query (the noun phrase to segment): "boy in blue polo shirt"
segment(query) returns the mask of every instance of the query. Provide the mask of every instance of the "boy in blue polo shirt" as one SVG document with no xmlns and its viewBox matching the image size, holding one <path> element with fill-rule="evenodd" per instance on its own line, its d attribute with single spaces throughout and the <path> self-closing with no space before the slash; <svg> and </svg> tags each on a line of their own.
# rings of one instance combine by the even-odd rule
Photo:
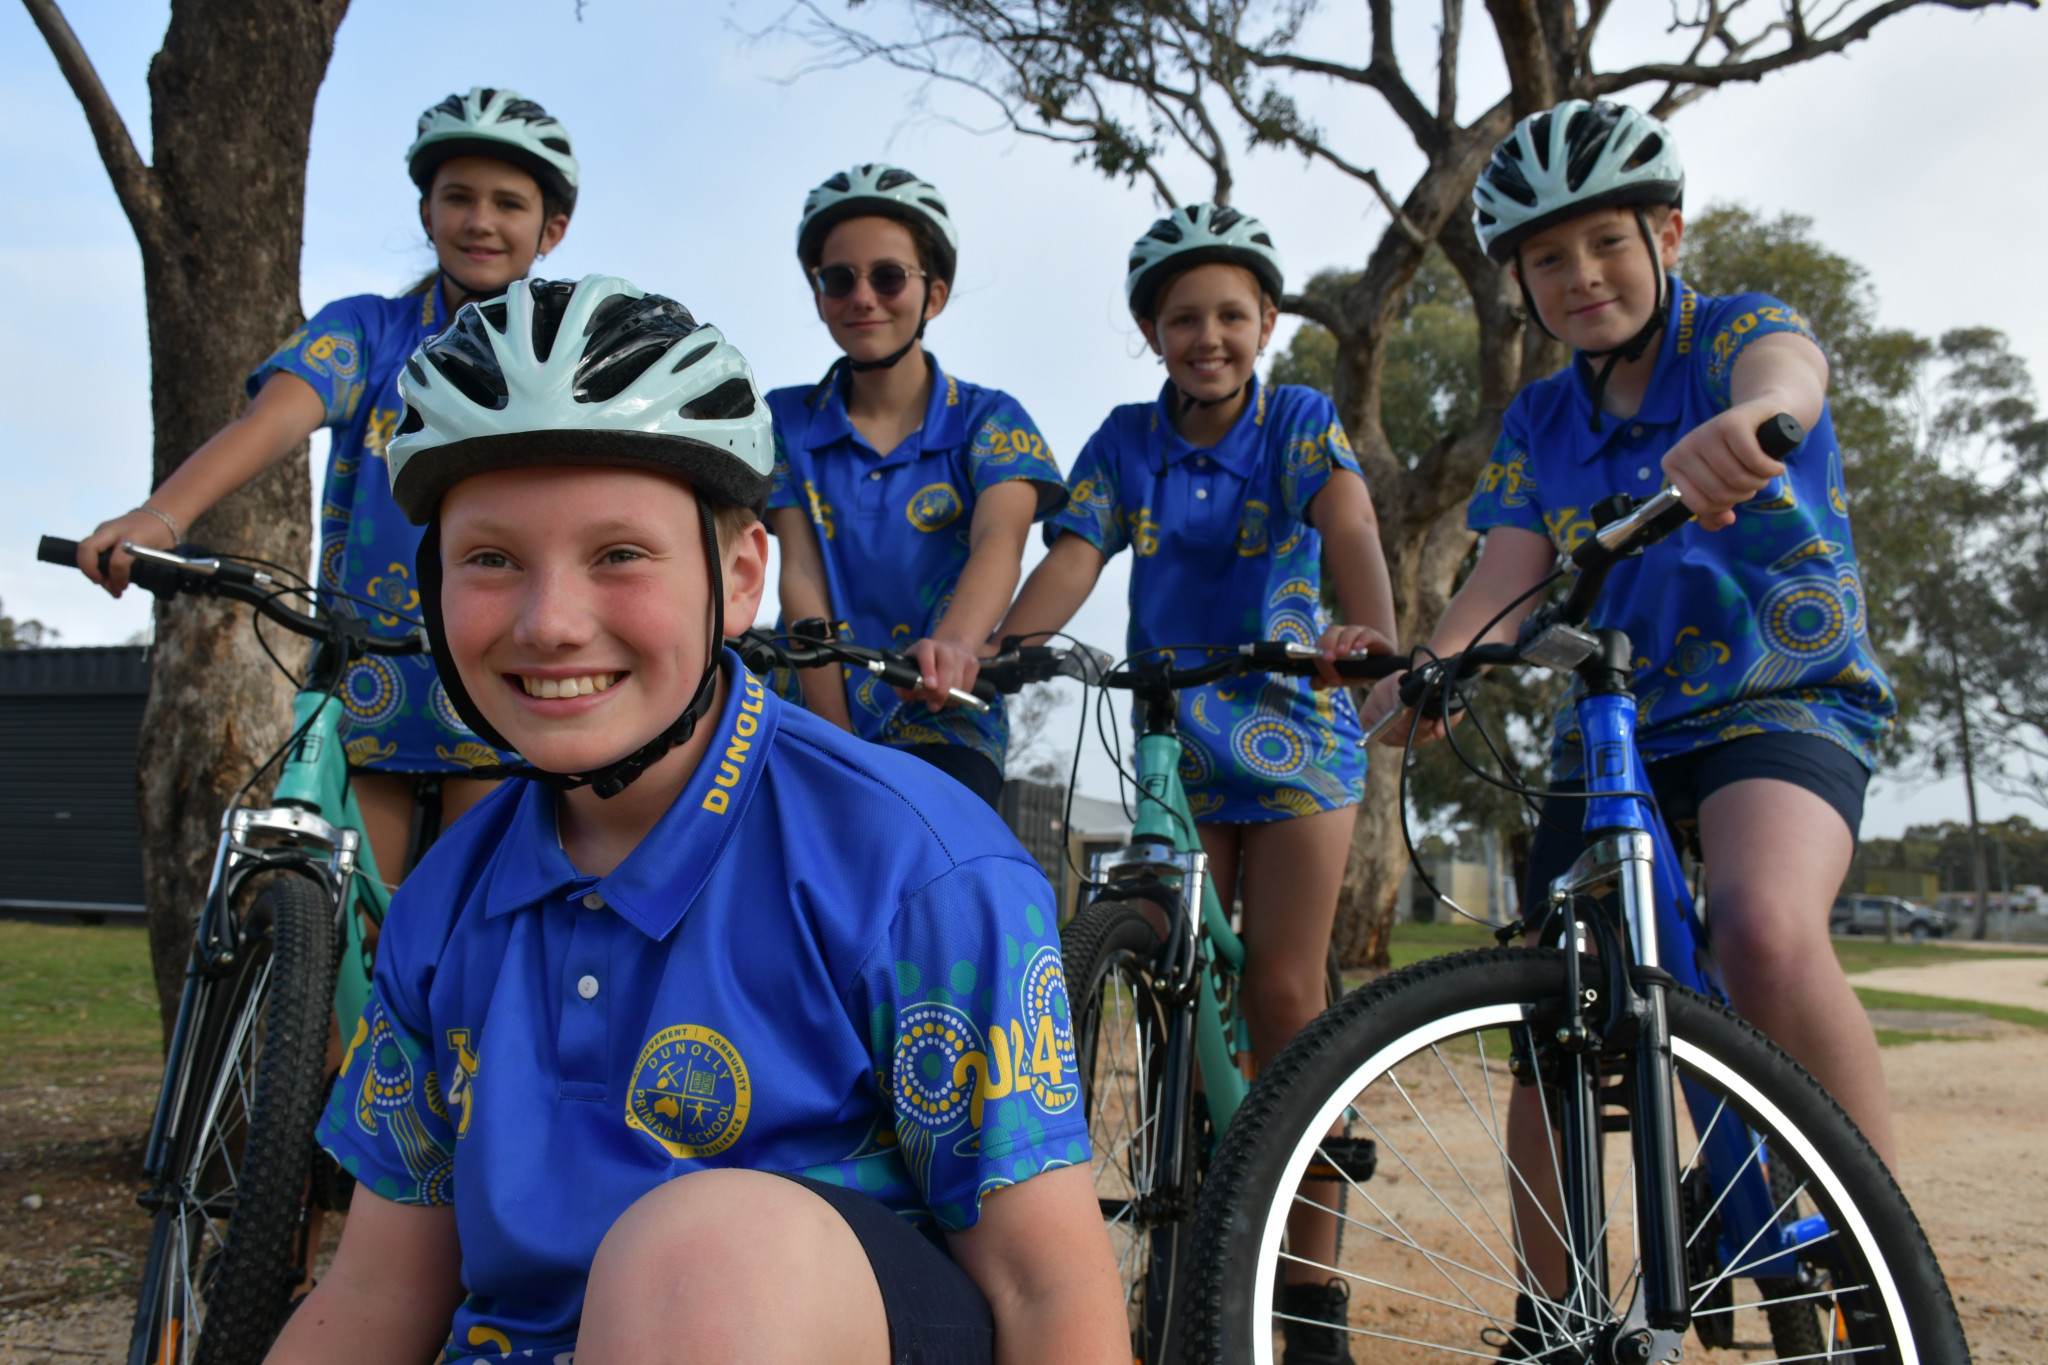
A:
<svg viewBox="0 0 2048 1365">
<path fill-rule="evenodd" d="M 871 162 L 831 176 L 807 196 L 798 236 L 798 257 L 812 285 L 817 312 L 844 353 L 821 382 L 772 391 L 777 457 L 767 519 L 783 550 L 780 593 L 784 617 L 844 620 L 854 643 L 914 653 L 926 686 L 900 695 L 871 675 L 843 678 L 839 666 L 804 671 L 802 692 L 810 709 L 865 738 L 917 754 L 995 805 L 1001 786 L 1008 731 L 999 701 L 985 715 L 953 704 L 947 689 L 972 687 L 979 651 L 1015 593 L 1030 525 L 1065 502 L 1064 482 L 1033 422 L 1014 397 L 949 376 L 923 348 L 924 329 L 946 306 L 957 262 L 958 232 L 940 191 L 902 168 Z"/>
<path fill-rule="evenodd" d="M 290 1320 L 272 1360 L 462 1359 L 971 1361 L 1126 1359 L 1120 1292 L 1093 1190 L 1049 886 L 992 813 L 958 806 L 935 771 L 784 705 L 718 644 L 750 623 L 765 585 L 766 537 L 755 516 L 772 465 L 769 422 L 744 359 L 679 305 L 611 278 L 535 283 L 461 313 L 406 366 L 406 415 L 390 448 L 395 501 L 425 531 L 418 566 L 435 659 L 452 702 L 476 732 L 531 764 L 447 834 L 403 890 L 380 945 L 372 1000 L 356 1028 L 318 1138 L 360 1182 L 334 1266 Z"/>
<path fill-rule="evenodd" d="M 1894 699 L 1868 640 L 1840 458 L 1826 404 L 1827 361 L 1795 308 L 1765 295 L 1703 296 L 1674 275 L 1682 233 L 1683 170 L 1668 129 L 1630 107 L 1572 100 L 1523 121 L 1497 150 L 1475 189 L 1477 233 L 1495 260 L 1512 267 L 1535 321 L 1576 350 L 1571 368 L 1522 390 L 1506 414 L 1497 447 L 1469 504 L 1468 523 L 1486 537 L 1480 560 L 1432 636 L 1432 650 L 1455 652 L 1592 531 L 1591 506 L 1617 491 L 1647 496 L 1669 478 L 1697 520 L 1611 572 L 1592 624 L 1627 631 L 1637 653 L 1638 742 L 1664 815 L 1696 816 L 1709 879 L 1712 940 L 1734 1006 L 1816 1075 L 1889 1162 L 1894 1149 L 1877 1043 L 1828 942 L 1828 911 L 1852 856 L 1875 745 L 1892 722 Z M 1534 847 L 1527 894 L 1533 903 L 1576 857 L 1583 801 L 1550 800 Z M 1552 782 L 1583 791 L 1580 744 L 1569 706 L 1559 713 Z M 1754 432 L 1777 412 L 1791 413 L 1809 434 L 1782 465 L 1762 452 Z M 1368 726 L 1397 705 L 1397 679 L 1376 687 L 1362 715 Z M 1534 600 L 1507 614 L 1486 638 L 1511 641 Z M 1400 744 L 1407 727 L 1393 726 L 1385 742 Z"/>
</svg>

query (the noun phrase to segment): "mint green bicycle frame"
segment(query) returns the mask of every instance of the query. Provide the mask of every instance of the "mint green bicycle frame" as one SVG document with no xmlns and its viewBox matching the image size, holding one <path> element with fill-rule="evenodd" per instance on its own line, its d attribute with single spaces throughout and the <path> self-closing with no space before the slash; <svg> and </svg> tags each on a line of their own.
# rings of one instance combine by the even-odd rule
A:
<svg viewBox="0 0 2048 1365">
<path fill-rule="evenodd" d="M 1228 922 L 1211 878 L 1203 874 L 1197 942 L 1206 944 L 1209 961 L 1196 975 L 1196 1053 L 1214 1133 L 1222 1134 L 1244 1099 L 1249 1087 L 1236 1063 L 1236 1053 L 1249 1050 L 1249 1037 L 1241 1013 L 1233 1011 L 1228 1031 L 1212 973 L 1219 969 L 1235 974 L 1243 970 L 1245 945 Z M 1137 743 L 1139 784 L 1144 795 L 1138 803 L 1132 838 L 1134 847 L 1148 841 L 1167 844 L 1183 855 L 1201 855 L 1202 849 L 1179 776 L 1181 742 L 1175 731 L 1145 733 Z"/>
</svg>

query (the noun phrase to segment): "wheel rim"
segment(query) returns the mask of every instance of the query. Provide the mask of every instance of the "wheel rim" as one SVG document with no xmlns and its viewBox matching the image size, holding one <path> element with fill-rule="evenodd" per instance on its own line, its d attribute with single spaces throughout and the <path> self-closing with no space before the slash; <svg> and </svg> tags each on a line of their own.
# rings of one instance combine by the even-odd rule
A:
<svg viewBox="0 0 2048 1365">
<path fill-rule="evenodd" d="M 1271 1365 L 1286 1319 L 1275 1312 L 1276 1270 L 1300 1264 L 1345 1283 L 1353 1297 L 1346 1332 L 1376 1365 L 1422 1360 L 1493 1359 L 1515 1326 L 1513 1303 L 1527 1265 L 1519 1251 L 1511 1179 L 1532 1193 L 1538 1178 L 1514 1168 L 1507 1144 L 1510 1031 L 1527 1029 L 1522 1005 L 1504 1004 L 1462 1011 L 1417 1028 L 1358 1066 L 1300 1131 L 1271 1197 L 1263 1214 L 1251 1295 L 1254 1325 L 1249 1346 L 1258 1365 Z M 1828 1163 L 1782 1111 L 1721 1061 L 1686 1039 L 1673 1039 L 1673 1053 L 1682 1075 L 1719 1093 L 1719 1105 L 1697 1130 L 1681 1102 L 1679 1150 L 1682 1172 L 1698 1165 L 1702 1134 L 1722 1123 L 1753 1121 L 1772 1134 L 1772 1153 L 1806 1174 L 1790 1193 L 1825 1208 L 1832 1238 L 1847 1239 L 1867 1280 L 1841 1289 L 1874 1292 L 1896 1344 L 1873 1348 L 1831 1343 L 1819 1359 L 1917 1359 L 1902 1299 L 1869 1226 Z M 1546 1306 L 1538 1333 L 1546 1349 L 1591 1341 L 1599 1329 L 1624 1317 L 1635 1290 L 1634 1189 L 1626 1133 L 1606 1137 L 1604 1254 L 1609 1289 L 1603 1301 Z M 1368 1180 L 1343 1179 L 1347 1199 L 1338 1209 L 1344 1248 L 1335 1265 L 1292 1256 L 1285 1248 L 1287 1214 L 1303 1199 L 1298 1188 L 1332 1132 L 1371 1138 L 1378 1145 L 1378 1173 Z M 1737 1277 L 1734 1306 L 1739 1338 L 1765 1338 L 1762 1352 L 1722 1357 L 1746 1361 L 1809 1359 L 1772 1353 L 1755 1282 Z M 1691 1286 L 1690 1298 L 1702 1315 L 1715 1288 L 1758 1260 L 1744 1247 L 1727 1270 Z M 1835 1289 L 1825 1287 L 1799 1296 L 1825 1308 Z M 1684 1348 L 1695 1359 L 1702 1346 L 1689 1334 Z M 1583 1359 L 1568 1349 L 1557 1360 Z"/>
<path fill-rule="evenodd" d="M 263 1038 L 263 1014 L 272 962 L 266 952 L 247 979 L 223 1050 L 229 1061 L 193 1113 L 192 1128 L 166 1207 L 170 1261 L 160 1284 L 158 1337 L 150 1365 L 190 1365 L 197 1355 L 213 1281 L 226 1250 L 229 1221 L 235 1208 L 241 1158 L 254 1096 Z"/>
<path fill-rule="evenodd" d="M 1142 1339 L 1146 1326 L 1145 1292 L 1151 1263 L 1150 1220 L 1137 1200 L 1140 1192 L 1153 1187 L 1159 1141 L 1155 1060 L 1162 1042 L 1161 1022 L 1144 974 L 1134 958 L 1122 953 L 1112 958 L 1091 1001 L 1094 1006 L 1090 1035 L 1079 1039 L 1094 1183 L 1117 1261 L 1134 1341 Z"/>
</svg>

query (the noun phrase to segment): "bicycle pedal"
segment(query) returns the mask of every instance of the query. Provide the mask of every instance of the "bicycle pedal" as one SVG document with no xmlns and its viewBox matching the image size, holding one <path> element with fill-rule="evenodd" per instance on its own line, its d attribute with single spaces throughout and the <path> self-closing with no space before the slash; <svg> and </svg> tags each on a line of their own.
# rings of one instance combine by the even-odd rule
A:
<svg viewBox="0 0 2048 1365">
<path fill-rule="evenodd" d="M 1371 1138 L 1346 1137 L 1328 1139 L 1321 1143 L 1305 1174 L 1306 1179 L 1339 1180 L 1360 1183 L 1370 1180 L 1375 1173 L 1377 1158 L 1376 1142 Z"/>
</svg>

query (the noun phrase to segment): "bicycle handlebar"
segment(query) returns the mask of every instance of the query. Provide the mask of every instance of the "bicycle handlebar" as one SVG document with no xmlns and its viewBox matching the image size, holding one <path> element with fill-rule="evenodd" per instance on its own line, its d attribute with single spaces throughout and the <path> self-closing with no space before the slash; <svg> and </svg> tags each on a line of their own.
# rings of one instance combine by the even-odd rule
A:
<svg viewBox="0 0 2048 1365">
<path fill-rule="evenodd" d="M 242 602 L 284 628 L 307 638 L 320 639 L 341 636 L 362 653 L 399 656 L 423 653 L 426 644 L 419 634 L 393 639 L 369 634 L 365 622 L 320 610 L 308 614 L 283 606 L 279 598 L 295 590 L 280 584 L 271 574 L 231 559 L 214 556 L 194 545 L 167 552 L 125 542 L 122 547 L 133 557 L 129 580 L 163 600 L 184 592 L 196 592 Z M 76 568 L 79 542 L 46 535 L 40 539 L 36 558 L 42 562 Z M 110 550 L 101 555 L 103 573 Z"/>
<path fill-rule="evenodd" d="M 759 627 L 748 630 L 732 643 L 745 664 L 757 673 L 778 667 L 804 669 L 842 663 L 864 668 L 890 685 L 908 690 L 923 687 L 921 670 L 916 660 L 902 653 L 863 646 L 805 630 L 811 621 L 797 622 L 792 633 L 780 636 Z M 997 688 L 985 677 L 978 677 L 971 692 L 949 687 L 948 692 L 955 701 L 985 713 L 997 697 Z"/>
</svg>

